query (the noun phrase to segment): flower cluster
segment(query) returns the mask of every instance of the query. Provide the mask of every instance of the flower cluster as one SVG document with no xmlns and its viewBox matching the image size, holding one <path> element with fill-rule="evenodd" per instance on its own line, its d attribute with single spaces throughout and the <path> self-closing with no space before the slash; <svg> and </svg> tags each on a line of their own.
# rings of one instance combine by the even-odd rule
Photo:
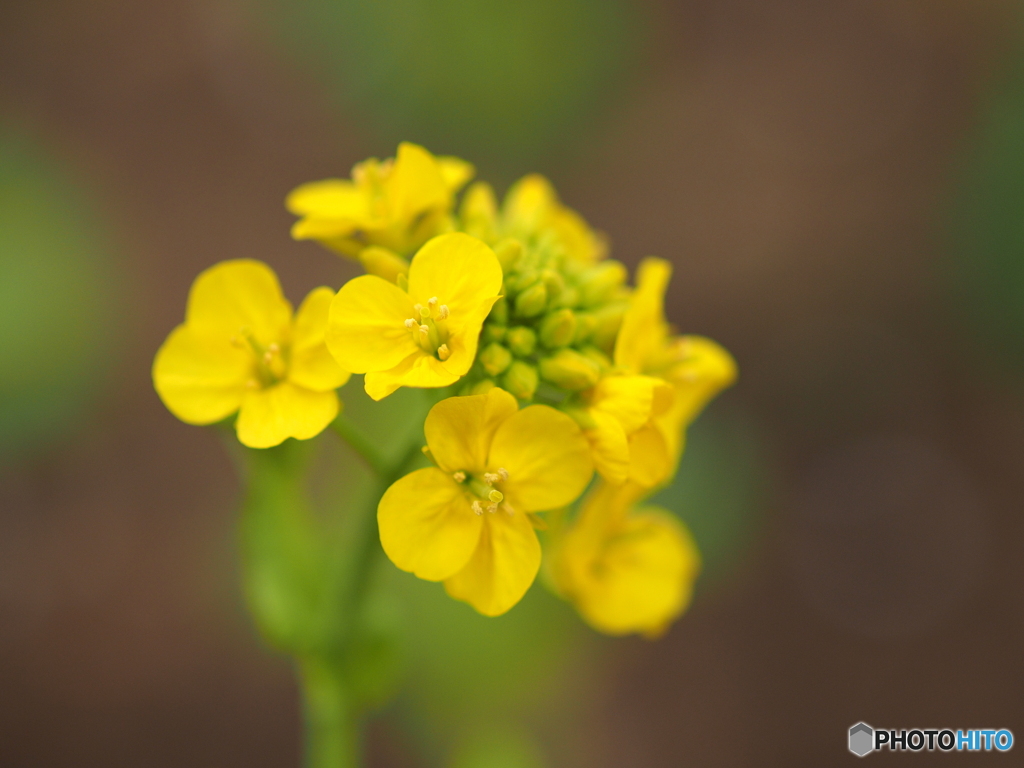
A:
<svg viewBox="0 0 1024 768">
<path fill-rule="evenodd" d="M 607 240 L 562 203 L 546 178 L 532 174 L 515 183 L 500 204 L 491 186 L 477 181 L 457 197 L 474 173 L 472 165 L 404 142 L 393 160 L 368 160 L 354 167 L 351 178 L 308 183 L 289 194 L 286 206 L 299 217 L 292 236 L 316 241 L 362 264 L 368 274 L 351 279 L 336 292 L 321 287 L 309 295 L 294 319 L 270 269 L 253 261 L 227 262 L 203 273 L 194 284 L 184 324 L 170 335 L 154 362 L 155 387 L 171 411 L 188 423 L 213 423 L 238 412 L 236 428 L 242 444 L 267 448 L 291 437 L 306 440 L 325 428 L 339 412 L 336 389 L 353 373 L 362 374 L 366 393 L 379 402 L 401 387 L 436 389 L 442 395 L 423 425 L 431 467 L 414 471 L 394 483 L 381 498 L 377 510 L 381 545 L 395 565 L 426 580 L 442 581 L 449 594 L 492 616 L 515 606 L 543 568 L 550 586 L 599 631 L 656 635 L 685 609 L 699 568 L 697 549 L 682 523 L 666 512 L 642 506 L 643 500 L 672 479 L 682 454 L 686 428 L 714 395 L 736 378 L 735 363 L 726 351 L 708 338 L 676 335 L 664 315 L 664 296 L 672 270 L 669 262 L 651 257 L 640 264 L 632 287 L 625 265 L 608 257 Z"/>
</svg>

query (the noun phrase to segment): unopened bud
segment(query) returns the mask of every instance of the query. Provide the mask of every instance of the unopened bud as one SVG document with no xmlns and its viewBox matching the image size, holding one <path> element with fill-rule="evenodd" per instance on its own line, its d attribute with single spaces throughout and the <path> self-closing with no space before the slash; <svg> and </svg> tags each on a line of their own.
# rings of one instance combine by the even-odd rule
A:
<svg viewBox="0 0 1024 768">
<path fill-rule="evenodd" d="M 600 369 L 604 371 L 612 367 L 612 362 L 608 355 L 598 348 L 592 345 L 587 345 L 579 349 L 580 353 L 597 364 Z"/>
<path fill-rule="evenodd" d="M 575 314 L 569 309 L 562 309 L 546 316 L 541 324 L 539 336 L 542 344 L 546 347 L 552 349 L 566 346 L 571 343 L 574 337 L 577 325 Z"/>
<path fill-rule="evenodd" d="M 488 392 L 496 386 L 495 382 L 490 379 L 485 379 L 478 382 L 471 387 L 469 394 L 474 395 L 486 394 Z"/>
<path fill-rule="evenodd" d="M 463 198 L 460 210 L 460 216 L 463 230 L 469 234 L 489 242 L 493 236 L 497 218 L 497 202 L 492 188 L 486 182 L 475 182 L 466 192 Z"/>
<path fill-rule="evenodd" d="M 508 368 L 512 361 L 512 354 L 508 349 L 500 344 L 493 342 L 486 346 L 480 353 L 478 358 L 481 365 L 488 374 L 492 376 L 497 376 Z"/>
<path fill-rule="evenodd" d="M 481 343 L 485 345 L 494 342 L 501 342 L 506 336 L 508 330 L 506 326 L 499 325 L 488 322 L 484 326 L 481 337 Z"/>
<path fill-rule="evenodd" d="M 580 282 L 581 303 L 586 306 L 596 306 L 611 299 L 616 289 L 623 285 L 627 278 L 627 271 L 624 265 L 617 261 L 608 260 L 599 263 L 590 269 Z"/>
<path fill-rule="evenodd" d="M 565 287 L 565 281 L 561 274 L 551 269 L 544 269 L 540 277 L 544 282 L 547 290 L 549 301 L 556 302 L 561 294 Z"/>
<path fill-rule="evenodd" d="M 512 238 L 507 238 L 497 243 L 494 247 L 494 251 L 502 267 L 504 273 L 508 273 L 520 258 L 523 250 L 522 244 L 519 240 Z"/>
<path fill-rule="evenodd" d="M 578 346 L 588 341 L 593 333 L 597 326 L 597 320 L 590 312 L 577 312 L 576 317 L 577 323 L 575 333 L 573 337 L 572 344 Z"/>
<path fill-rule="evenodd" d="M 539 376 L 535 366 L 520 360 L 515 360 L 505 373 L 502 379 L 502 387 L 520 400 L 528 400 L 532 399 L 537 388 Z"/>
<path fill-rule="evenodd" d="M 400 256 L 385 248 L 377 246 L 370 246 L 360 251 L 359 256 L 360 261 L 368 273 L 378 276 L 393 283 L 397 283 L 400 275 L 408 275 L 409 262 Z"/>
<path fill-rule="evenodd" d="M 538 281 L 518 295 L 515 300 L 515 310 L 517 315 L 524 318 L 535 317 L 541 314 L 545 311 L 548 298 L 546 286 L 543 281 Z"/>
<path fill-rule="evenodd" d="M 506 344 L 515 356 L 520 357 L 528 357 L 533 354 L 537 341 L 537 335 L 531 328 L 524 326 L 517 326 L 509 329 L 505 339 Z"/>
<path fill-rule="evenodd" d="M 599 308 L 594 313 L 596 324 L 591 336 L 592 343 L 602 349 L 608 351 L 612 350 L 627 307 L 626 303 L 618 303 Z"/>
<path fill-rule="evenodd" d="M 545 380 L 565 390 L 576 391 L 586 389 L 595 384 L 600 376 L 600 368 L 596 363 L 578 352 L 568 348 L 564 348 L 552 356 L 541 360 L 539 364 L 540 376 Z"/>
</svg>

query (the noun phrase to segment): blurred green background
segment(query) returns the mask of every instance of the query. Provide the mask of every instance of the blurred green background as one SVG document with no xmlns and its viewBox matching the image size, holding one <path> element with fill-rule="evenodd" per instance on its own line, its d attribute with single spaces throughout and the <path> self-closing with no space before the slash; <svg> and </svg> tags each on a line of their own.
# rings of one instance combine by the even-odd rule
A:
<svg viewBox="0 0 1024 768">
<path fill-rule="evenodd" d="M 613 255 L 631 265 L 652 252 L 676 264 L 667 313 L 681 330 L 715 337 L 736 354 L 742 377 L 692 428 L 680 475 L 656 500 L 690 525 L 705 561 L 693 607 L 661 641 L 600 638 L 538 584 L 509 615 L 491 621 L 389 565 L 377 574 L 406 625 L 405 680 L 397 701 L 374 716 L 370 734 L 371 766 L 497 767 L 834 764 L 852 722 L 998 723 L 1018 732 L 1022 590 L 1019 501 L 1024 490 L 1024 59 L 1018 2 L 716 2 L 386 0 L 378 3 L 258 0 L 14 3 L 0 28 L 0 675 L 3 765 L 297 765 L 300 721 L 291 668 L 263 648 L 242 608 L 234 545 L 238 484 L 216 435 L 174 421 L 152 392 L 148 370 L 156 347 L 180 319 L 194 274 L 220 259 L 253 256 L 273 265 L 293 301 L 317 284 L 341 285 L 353 267 L 312 244 L 291 242 L 283 196 L 299 182 L 346 174 L 353 163 L 409 139 L 467 159 L 502 190 L 523 172 L 540 171 L 611 241 Z M 351 415 L 384 440 L 418 427 L 417 401 L 396 394 L 397 411 L 375 410 L 353 381 L 342 393 Z M 324 441 L 313 495 L 321 504 L 366 486 L 358 464 L 334 438 Z M 936 693 L 934 669 L 954 670 Z"/>
</svg>

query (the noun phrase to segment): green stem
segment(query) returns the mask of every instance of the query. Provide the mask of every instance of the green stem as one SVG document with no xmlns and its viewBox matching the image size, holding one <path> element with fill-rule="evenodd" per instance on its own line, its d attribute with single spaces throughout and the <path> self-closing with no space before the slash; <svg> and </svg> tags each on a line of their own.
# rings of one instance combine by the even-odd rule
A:
<svg viewBox="0 0 1024 768">
<path fill-rule="evenodd" d="M 306 731 L 305 758 L 305 768 L 356 768 L 362 763 L 359 744 L 359 727 L 358 716 L 345 694 L 345 685 L 330 668 L 313 660 L 306 660 L 300 667 L 304 701 L 304 711 Z"/>
<path fill-rule="evenodd" d="M 378 477 L 382 477 L 389 471 L 389 464 L 376 447 L 352 422 L 343 412 L 333 421 L 331 426 L 339 436 L 349 444 Z"/>
</svg>

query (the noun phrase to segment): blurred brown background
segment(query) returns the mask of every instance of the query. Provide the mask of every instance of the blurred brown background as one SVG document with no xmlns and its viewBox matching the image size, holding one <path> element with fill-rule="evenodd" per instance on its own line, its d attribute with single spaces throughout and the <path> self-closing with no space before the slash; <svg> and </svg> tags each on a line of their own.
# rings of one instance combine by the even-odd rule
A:
<svg viewBox="0 0 1024 768">
<path fill-rule="evenodd" d="M 676 263 L 669 313 L 680 328 L 721 340 L 739 360 L 742 380 L 701 419 L 690 443 L 701 474 L 723 478 L 691 522 L 710 566 L 694 606 L 661 642 L 585 640 L 588 662 L 571 674 L 533 728 L 551 766 L 817 766 L 847 763 L 846 728 L 860 720 L 882 727 L 1008 727 L 1024 738 L 1024 565 L 1024 393 L 1019 362 L 1024 350 L 1011 322 L 986 324 L 993 307 L 1024 305 L 1024 291 L 1010 294 L 1024 251 L 1009 250 L 1012 265 L 985 261 L 992 289 L 961 290 L 984 266 L 949 230 L 1001 225 L 976 221 L 963 189 L 988 189 L 977 163 L 1024 178 L 1024 166 L 981 151 L 995 105 L 1012 97 L 1021 8 L 1009 0 L 723 0 L 499 4 L 394 2 L 373 7 L 331 2 L 6 2 L 0 5 L 0 128 L 46 168 L 57 196 L 73 189 L 90 266 L 47 261 L 41 296 L 63 311 L 92 290 L 99 300 L 37 331 L 29 357 L 0 356 L 7 378 L 50 369 L 59 386 L 0 452 L 0 764 L 7 766 L 290 766 L 299 764 L 298 700 L 288 663 L 264 650 L 241 606 L 232 541 L 238 482 L 216 434 L 177 423 L 153 394 L 148 371 L 156 347 L 180 318 L 194 274 L 218 260 L 246 256 L 270 262 L 293 300 L 317 284 L 339 285 L 351 268 L 315 245 L 290 241 L 283 196 L 299 182 L 342 174 L 366 155 L 388 156 L 403 137 L 470 160 L 501 188 L 528 170 L 550 175 L 566 202 L 611 236 L 614 255 L 631 265 L 648 253 Z M 430 766 L 445 760 L 423 747 L 408 713 L 398 705 L 374 721 L 371 766 Z M 727 531 L 714 501 L 740 480 L 755 489 L 732 504 Z M 22 261 L 9 261 L 0 277 L 13 296 L 29 296 L 14 281 Z M 493 73 L 463 53 L 468 39 L 497 61 Z M 41 216 L 31 231 L 42 236 L 69 224 L 64 216 Z M 1012 753 L 975 756 L 975 762 L 1013 764 Z"/>
</svg>

